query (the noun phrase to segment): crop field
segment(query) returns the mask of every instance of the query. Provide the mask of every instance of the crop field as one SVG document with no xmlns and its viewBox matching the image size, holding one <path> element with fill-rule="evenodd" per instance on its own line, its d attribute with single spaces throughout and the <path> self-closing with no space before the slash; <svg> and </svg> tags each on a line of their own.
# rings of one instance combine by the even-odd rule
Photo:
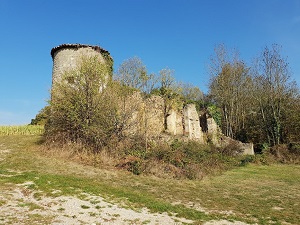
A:
<svg viewBox="0 0 300 225">
<path fill-rule="evenodd" d="M 0 136 L 7 135 L 39 135 L 43 133 L 44 131 L 44 126 L 38 125 L 17 125 L 15 126 L 0 126 Z"/>
</svg>

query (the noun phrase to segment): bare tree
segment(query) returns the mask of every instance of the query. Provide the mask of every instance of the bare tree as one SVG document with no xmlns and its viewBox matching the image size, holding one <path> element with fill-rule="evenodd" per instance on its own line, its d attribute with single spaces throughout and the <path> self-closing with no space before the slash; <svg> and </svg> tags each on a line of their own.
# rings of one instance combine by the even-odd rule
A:
<svg viewBox="0 0 300 225">
<path fill-rule="evenodd" d="M 148 74 L 147 71 L 146 67 L 140 58 L 136 57 L 134 57 L 124 61 L 120 66 L 116 75 L 116 80 L 118 80 L 122 85 L 134 88 L 148 94 L 152 91 L 157 84 L 158 80 L 155 74 Z"/>
<path fill-rule="evenodd" d="M 203 93 L 199 88 L 199 87 L 192 85 L 194 84 L 180 82 L 178 85 L 179 86 L 179 90 L 183 97 L 185 101 L 192 101 L 194 102 L 203 101 L 204 97 Z"/>
</svg>

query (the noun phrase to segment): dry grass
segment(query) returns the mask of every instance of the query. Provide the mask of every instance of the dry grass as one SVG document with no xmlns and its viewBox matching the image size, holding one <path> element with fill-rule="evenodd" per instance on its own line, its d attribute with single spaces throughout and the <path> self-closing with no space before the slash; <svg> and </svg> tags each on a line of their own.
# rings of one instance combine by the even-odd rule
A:
<svg viewBox="0 0 300 225">
<path fill-rule="evenodd" d="M 8 182 L 13 183 L 23 182 L 38 177 L 37 184 L 38 189 L 46 193 L 54 189 L 61 190 L 60 194 L 75 194 L 78 189 L 91 194 L 105 196 L 115 201 L 122 201 L 129 205 L 136 207 L 146 207 L 153 211 L 175 213 L 186 218 L 191 219 L 198 223 L 216 218 L 220 219 L 244 221 L 249 223 L 268 224 L 282 224 L 286 223 L 297 224 L 300 220 L 300 209 L 299 204 L 300 194 L 300 166 L 294 165 L 279 165 L 261 166 L 253 165 L 242 167 L 226 172 L 219 176 L 207 177 L 201 181 L 179 180 L 149 176 L 137 176 L 125 171 L 120 171 L 110 167 L 98 168 L 93 166 L 80 164 L 75 161 L 70 161 L 71 154 L 62 157 L 64 153 L 57 154 L 41 152 L 38 145 L 39 137 L 35 136 L 20 136 L 15 139 L 12 135 L 0 139 L 1 143 L 13 150 L 5 161 L 0 162 L 0 175 L 13 175 L 12 177 L 0 176 L 0 186 Z M 16 172 L 8 171 L 22 171 L 22 175 L 18 176 Z M 201 210 L 206 212 L 206 215 Z"/>
</svg>

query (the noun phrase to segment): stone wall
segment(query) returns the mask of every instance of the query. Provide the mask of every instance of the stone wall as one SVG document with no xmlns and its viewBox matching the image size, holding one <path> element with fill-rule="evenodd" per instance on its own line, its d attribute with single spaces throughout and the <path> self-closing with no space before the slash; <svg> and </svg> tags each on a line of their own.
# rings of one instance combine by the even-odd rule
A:
<svg viewBox="0 0 300 225">
<path fill-rule="evenodd" d="M 86 45 L 78 44 L 64 44 L 53 48 L 51 51 L 51 55 L 53 60 L 52 79 L 52 85 L 59 81 L 64 72 L 71 69 L 75 69 L 78 65 L 80 61 L 83 56 L 94 56 L 99 57 L 99 61 L 104 62 L 105 62 L 105 59 L 102 54 L 103 53 L 110 55 L 107 51 L 97 46 Z"/>
<path fill-rule="evenodd" d="M 244 155 L 252 155 L 256 154 L 254 152 L 254 148 L 253 143 L 244 143 L 240 142 L 240 148 Z"/>
<path fill-rule="evenodd" d="M 172 109 L 169 113 L 167 117 L 167 128 L 165 131 L 164 122 L 164 115 L 163 111 L 164 107 L 164 102 L 162 97 L 154 95 L 149 98 L 142 99 L 140 92 L 136 92 L 132 95 L 127 97 L 126 102 L 126 106 L 122 108 L 122 112 L 131 115 L 127 125 L 127 134 L 145 134 L 149 137 L 159 137 L 163 132 L 173 136 L 182 137 L 186 137 L 192 140 L 196 140 L 202 143 L 205 142 L 203 133 L 200 126 L 199 117 L 194 104 L 189 104 L 181 109 Z"/>
<path fill-rule="evenodd" d="M 166 132 L 172 135 L 181 135 L 181 137 L 184 133 L 183 116 L 183 111 L 182 109 L 180 110 L 171 110 L 167 118 L 167 128 Z"/>
<path fill-rule="evenodd" d="M 144 113 L 144 121 L 143 119 L 144 126 L 145 131 L 146 129 L 147 136 L 154 137 L 156 137 L 160 135 L 164 130 L 164 125 L 163 104 L 163 99 L 159 96 L 155 96 L 155 95 L 145 100 L 144 105 L 144 110 L 143 115 Z"/>
<path fill-rule="evenodd" d="M 197 112 L 196 108 L 194 104 L 188 104 L 183 108 L 184 120 L 184 135 L 188 137 L 190 139 L 197 140 L 200 142 L 204 143 L 204 140 L 203 133 L 200 126 L 199 116 Z"/>
<path fill-rule="evenodd" d="M 217 146 L 219 146 L 221 145 L 222 137 L 223 136 L 222 132 L 220 128 L 212 117 L 207 117 L 207 115 L 204 116 L 206 116 L 207 130 L 207 134 L 209 141 L 213 144 Z"/>
<path fill-rule="evenodd" d="M 163 99 L 159 96 L 152 96 L 144 100 L 140 92 L 135 92 L 119 103 L 125 105 L 119 109 L 121 109 L 121 114 L 125 115 L 126 119 L 125 133 L 134 135 L 138 134 L 142 135 L 146 135 L 149 137 L 158 137 L 162 133 L 164 129 L 163 106 Z"/>
</svg>

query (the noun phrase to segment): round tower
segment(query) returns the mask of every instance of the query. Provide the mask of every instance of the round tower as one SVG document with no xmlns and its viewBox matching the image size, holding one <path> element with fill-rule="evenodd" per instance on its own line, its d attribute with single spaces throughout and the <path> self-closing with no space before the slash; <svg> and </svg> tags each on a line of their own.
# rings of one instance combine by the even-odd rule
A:
<svg viewBox="0 0 300 225">
<path fill-rule="evenodd" d="M 82 56 L 95 56 L 99 57 L 99 60 L 106 63 L 110 66 L 111 70 L 111 76 L 112 74 L 113 59 L 108 51 L 98 46 L 87 45 L 83 44 L 63 44 L 53 48 L 52 47 L 51 54 L 53 60 L 52 81 L 52 86 L 61 79 L 62 74 L 66 71 L 71 69 L 75 69 L 80 61 Z"/>
</svg>

